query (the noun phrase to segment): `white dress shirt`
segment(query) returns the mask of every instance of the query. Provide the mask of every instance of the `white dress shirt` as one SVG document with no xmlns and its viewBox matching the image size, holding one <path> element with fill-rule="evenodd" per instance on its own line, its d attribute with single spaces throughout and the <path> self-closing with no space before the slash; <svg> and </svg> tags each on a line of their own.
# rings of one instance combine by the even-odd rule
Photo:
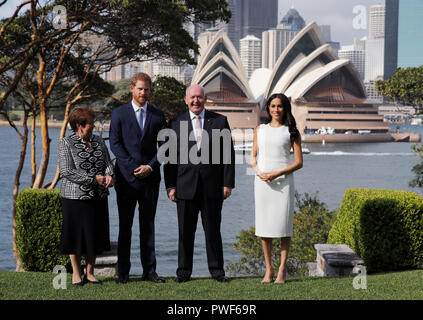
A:
<svg viewBox="0 0 423 320">
<path fill-rule="evenodd" d="M 195 114 L 189 110 L 191 122 L 192 122 L 192 126 L 195 134 L 197 137 L 197 132 L 194 131 L 196 130 L 195 128 L 194 117 L 198 115 Z M 201 126 L 202 130 L 204 127 L 204 123 L 205 109 L 203 109 L 201 113 L 197 116 L 200 116 Z M 201 135 L 201 132 L 200 133 Z"/>
<path fill-rule="evenodd" d="M 133 108 L 136 115 L 137 121 L 138 124 L 139 122 L 139 120 L 141 109 L 143 109 L 143 129 L 145 126 L 146 117 L 147 107 L 147 103 L 146 103 L 141 107 L 139 107 L 132 99 L 131 103 Z"/>
</svg>

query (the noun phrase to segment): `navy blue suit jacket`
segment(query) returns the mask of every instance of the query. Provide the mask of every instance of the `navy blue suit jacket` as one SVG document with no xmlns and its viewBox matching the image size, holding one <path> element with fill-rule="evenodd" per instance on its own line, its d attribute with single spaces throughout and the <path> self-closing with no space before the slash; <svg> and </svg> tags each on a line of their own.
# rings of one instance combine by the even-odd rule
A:
<svg viewBox="0 0 423 320">
<path fill-rule="evenodd" d="M 110 137 L 110 146 L 112 151 L 116 157 L 116 183 L 126 183 L 137 190 L 141 189 L 143 184 L 154 183 L 159 183 L 161 178 L 160 173 L 160 164 L 157 159 L 157 153 L 158 147 L 157 136 L 160 130 L 166 127 L 166 120 L 163 112 L 148 103 L 144 128 L 142 135 L 131 102 L 115 109 L 112 114 L 109 137 Z M 153 170 L 151 174 L 143 179 L 136 178 L 133 171 L 141 165 L 149 165 Z"/>
</svg>

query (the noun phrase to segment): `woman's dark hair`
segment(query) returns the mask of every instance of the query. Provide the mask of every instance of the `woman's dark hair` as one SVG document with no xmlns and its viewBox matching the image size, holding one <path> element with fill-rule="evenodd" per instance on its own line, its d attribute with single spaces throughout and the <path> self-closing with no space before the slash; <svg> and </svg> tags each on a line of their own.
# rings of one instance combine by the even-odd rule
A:
<svg viewBox="0 0 423 320">
<path fill-rule="evenodd" d="M 283 108 L 282 124 L 288 127 L 290 134 L 290 138 L 291 142 L 292 142 L 297 139 L 300 135 L 300 134 L 296 126 L 296 121 L 291 111 L 291 104 L 289 100 L 284 94 L 278 93 L 270 96 L 267 101 L 266 106 L 266 110 L 268 114 L 268 117 L 266 123 L 271 123 L 269 122 L 273 119 L 272 118 L 270 114 L 269 109 L 270 104 L 273 99 L 278 98 L 281 100 Z"/>
<path fill-rule="evenodd" d="M 71 128 L 75 133 L 77 130 L 77 124 L 84 126 L 90 121 L 95 119 L 95 114 L 93 110 L 89 108 L 85 107 L 76 107 L 70 112 L 69 119 L 69 123 L 71 127 Z"/>
</svg>

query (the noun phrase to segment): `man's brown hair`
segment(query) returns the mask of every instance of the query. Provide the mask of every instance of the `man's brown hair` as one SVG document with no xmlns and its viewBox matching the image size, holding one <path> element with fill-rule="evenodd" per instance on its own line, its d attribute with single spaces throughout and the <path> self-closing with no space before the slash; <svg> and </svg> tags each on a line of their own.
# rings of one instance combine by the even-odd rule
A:
<svg viewBox="0 0 423 320">
<path fill-rule="evenodd" d="M 71 128 L 75 133 L 77 130 L 77 124 L 84 126 L 91 120 L 95 121 L 95 114 L 93 110 L 89 108 L 80 106 L 75 108 L 70 112 L 69 119 L 69 123 L 71 127 Z"/>
<path fill-rule="evenodd" d="M 144 73 L 141 72 L 134 75 L 131 79 L 131 86 L 136 86 L 137 81 L 143 81 L 147 83 L 149 83 L 150 88 L 152 87 L 152 83 L 151 78 L 148 74 Z"/>
</svg>

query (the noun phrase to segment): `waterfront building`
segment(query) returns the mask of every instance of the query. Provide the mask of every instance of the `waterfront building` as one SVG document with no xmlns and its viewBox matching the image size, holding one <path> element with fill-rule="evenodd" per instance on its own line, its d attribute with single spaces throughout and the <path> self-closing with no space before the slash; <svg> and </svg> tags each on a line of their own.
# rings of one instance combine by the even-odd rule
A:
<svg viewBox="0 0 423 320">
<path fill-rule="evenodd" d="M 245 129 L 254 128 L 259 124 L 260 114 L 259 104 L 255 99 L 250 89 L 247 76 L 244 67 L 235 47 L 232 43 L 227 35 L 223 30 L 219 30 L 214 39 L 207 49 L 204 55 L 201 56 L 193 77 L 192 82 L 203 86 L 207 99 L 206 105 L 207 109 L 215 111 L 227 116 L 231 128 L 235 129 L 240 128 Z"/>
<path fill-rule="evenodd" d="M 376 82 L 378 80 L 382 80 L 382 78 L 380 78 L 375 81 L 372 81 L 364 83 L 366 91 L 367 99 L 377 104 L 382 104 L 383 102 L 384 97 L 376 91 Z"/>
<path fill-rule="evenodd" d="M 408 67 L 418 67 L 423 65 L 423 41 L 419 40 L 423 38 L 423 30 L 421 26 L 421 22 L 423 18 L 423 1 L 419 0 L 386 0 L 386 18 L 385 66 L 385 70 L 384 79 L 388 79 L 393 76 L 397 67 L 407 68 Z"/>
<path fill-rule="evenodd" d="M 377 114 L 377 107 L 371 102 L 366 99 L 365 89 L 358 72 L 351 62 L 345 59 L 338 59 L 329 44 L 323 44 L 318 26 L 313 22 L 303 29 L 291 42 L 279 58 L 273 70 L 263 95 L 263 102 L 273 93 L 282 92 L 291 99 L 293 113 L 296 118 L 298 127 L 301 132 L 308 130 L 316 131 L 322 127 L 331 127 L 338 133 L 368 131 L 375 133 L 388 133 L 389 125 L 385 124 L 382 117 Z"/>
<path fill-rule="evenodd" d="M 249 79 L 255 70 L 261 68 L 261 53 L 262 55 L 261 40 L 253 35 L 249 35 L 240 40 L 240 57 L 245 70 L 247 74 L 247 78 Z"/>
<path fill-rule="evenodd" d="M 358 133 L 362 131 L 382 134 L 384 139 L 393 139 L 388 133 L 389 125 L 383 122 L 383 116 L 378 115 L 378 110 L 374 103 L 367 100 L 364 86 L 359 73 L 350 61 L 345 59 L 338 59 L 330 45 L 323 43 L 318 26 L 313 22 L 300 31 L 283 51 L 272 70 L 265 68 L 258 69 L 253 73 L 249 82 L 244 68 L 235 48 L 224 31 L 219 31 L 197 66 L 192 82 L 202 85 L 208 98 L 206 107 L 227 115 L 231 128 L 253 128 L 266 117 L 264 103 L 271 94 L 282 92 L 291 99 L 293 113 L 297 121 L 297 126 L 300 131 L 316 131 L 322 127 L 331 128 L 343 137 L 345 132 Z"/>
</svg>

